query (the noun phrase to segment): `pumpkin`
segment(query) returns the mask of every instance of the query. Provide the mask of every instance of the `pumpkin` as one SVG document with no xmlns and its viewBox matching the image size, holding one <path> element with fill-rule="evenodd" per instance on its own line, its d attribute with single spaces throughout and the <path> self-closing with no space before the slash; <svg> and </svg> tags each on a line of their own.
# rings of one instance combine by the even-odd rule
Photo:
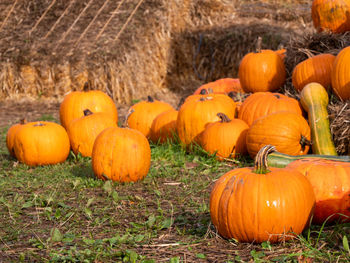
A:
<svg viewBox="0 0 350 263">
<path fill-rule="evenodd" d="M 26 120 L 21 118 L 20 123 L 19 123 L 12 125 L 7 132 L 6 137 L 6 145 L 9 152 L 12 157 L 16 157 L 14 151 L 14 143 L 16 134 L 21 127 L 26 123 Z"/>
<path fill-rule="evenodd" d="M 260 148 L 267 144 L 274 145 L 279 152 L 291 155 L 302 155 L 307 154 L 310 146 L 310 128 L 307 121 L 299 114 L 288 112 L 278 112 L 267 115 L 256 120 L 250 127 L 247 134 L 246 140 L 248 153 L 251 157 L 255 157 Z"/>
<path fill-rule="evenodd" d="M 327 106 L 329 101 L 328 94 L 326 90 L 322 85 L 318 83 L 314 82 L 307 84 L 301 92 L 300 101 L 305 110 L 308 112 L 308 121 L 311 128 L 312 150 L 313 154 L 330 155 L 337 155 L 337 153 L 333 141 L 330 129 L 328 115 Z"/>
<path fill-rule="evenodd" d="M 297 64 L 293 70 L 292 77 L 292 82 L 295 89 L 300 92 L 306 84 L 313 82 L 317 82 L 324 86 L 327 90 L 331 83 L 331 74 L 335 57 L 334 55 L 330 54 L 320 54 L 309 58 Z"/>
<path fill-rule="evenodd" d="M 313 223 L 318 224 L 322 224 L 327 220 L 328 223 L 333 222 L 339 219 L 350 223 L 350 163 L 318 159 L 304 159 L 292 162 L 286 167 L 289 168 L 294 169 L 302 173 L 309 181 L 313 187 L 316 198 L 316 204 L 313 219 Z"/>
<path fill-rule="evenodd" d="M 219 79 L 215 81 L 205 84 L 196 89 L 194 93 L 192 94 L 208 94 L 212 93 L 227 94 L 230 92 L 243 92 L 242 88 L 241 87 L 240 82 L 238 78 L 222 78 L 224 79 Z"/>
<path fill-rule="evenodd" d="M 251 52 L 245 55 L 242 59 L 240 63 L 238 73 L 240 82 L 244 92 L 274 91 L 280 88 L 284 83 L 286 79 L 286 71 L 284 63 L 281 55 L 272 50 L 261 50 L 261 38 L 258 38 L 257 52 Z"/>
<path fill-rule="evenodd" d="M 325 31 L 329 31 L 335 33 L 343 33 L 350 30 L 350 19 L 349 15 L 350 5 L 350 0 L 313 0 L 311 9 L 311 13 L 313 24 L 318 32 Z"/>
<path fill-rule="evenodd" d="M 231 98 L 226 95 L 222 94 L 211 94 L 209 95 L 192 95 L 187 98 L 180 108 L 178 113 L 177 124 L 176 122 L 177 131 L 181 144 L 185 147 L 189 146 L 194 143 L 198 143 L 197 137 L 205 128 L 206 124 L 213 122 L 219 121 L 221 119 L 216 114 L 220 112 L 226 114 L 230 119 L 234 119 L 236 108 L 236 104 Z"/>
<path fill-rule="evenodd" d="M 264 146 L 259 152 L 256 158 L 254 167 L 247 167 L 234 169 L 221 176 L 216 182 L 210 194 L 210 209 L 211 221 L 221 236 L 228 239 L 234 238 L 240 242 L 254 242 L 258 243 L 266 241 L 273 243 L 290 239 L 302 232 L 305 227 L 308 227 L 315 203 L 315 196 L 310 182 L 299 172 L 293 169 L 287 168 L 269 168 L 266 164 L 266 154 L 274 147 L 268 146 Z"/>
<path fill-rule="evenodd" d="M 143 179 L 148 173 L 150 167 L 151 155 L 150 145 L 146 137 L 140 132 L 136 130 L 128 128 L 110 127 L 102 131 L 97 137 L 94 143 L 92 154 L 92 166 L 95 176 L 103 180 L 111 180 L 119 182 L 134 182 Z"/>
<path fill-rule="evenodd" d="M 349 61 L 350 57 L 350 45 L 349 47 L 343 48 L 338 54 L 335 59 L 332 71 L 331 80 L 332 84 L 332 88 L 335 94 L 342 100 L 346 100 L 350 99 L 350 73 L 349 75 L 350 69 Z"/>
<path fill-rule="evenodd" d="M 118 114 L 117 109 L 112 99 L 105 93 L 99 90 L 89 90 L 88 84 L 86 84 L 83 91 L 75 91 L 70 93 L 65 96 L 60 106 L 60 111 L 59 109 L 60 117 L 60 121 L 63 127 L 67 128 L 68 124 L 73 120 L 84 116 L 83 111 L 86 109 L 88 109 L 95 113 L 99 112 L 103 112 L 108 113 L 114 120 L 116 124 L 118 121 Z"/>
<path fill-rule="evenodd" d="M 143 134 L 148 138 L 150 137 L 150 133 L 152 124 L 155 118 L 160 114 L 166 111 L 175 109 L 169 104 L 158 100 L 154 100 L 151 96 L 148 96 L 147 100 L 139 102 L 134 105 L 130 108 L 129 113 L 127 117 L 127 126 L 131 128 L 139 131 Z"/>
<path fill-rule="evenodd" d="M 249 126 L 243 121 L 239 119 L 229 119 L 226 115 L 222 113 L 218 113 L 217 115 L 221 120 L 217 122 L 209 123 L 205 129 L 199 137 L 200 143 L 203 149 L 210 154 L 214 154 L 221 160 L 229 158 L 233 158 L 238 155 L 243 155 L 247 152 L 246 147 L 246 134 L 249 128 Z"/>
<path fill-rule="evenodd" d="M 93 113 L 88 109 L 85 109 L 83 117 L 76 119 L 70 122 L 67 128 L 67 132 L 69 137 L 72 150 L 76 154 L 81 153 L 81 155 L 87 157 L 91 157 L 93 145 L 96 138 L 100 132 L 109 127 L 117 126 L 114 119 L 108 114 L 103 112 Z"/>
<path fill-rule="evenodd" d="M 65 129 L 60 125 L 53 122 L 41 121 L 39 122 L 29 122 L 17 131 L 14 142 L 14 152 L 17 159 L 21 162 L 31 166 L 54 164 L 64 162 L 68 156 L 70 151 L 70 144 L 68 135 Z"/>
<path fill-rule="evenodd" d="M 152 123 L 150 134 L 150 139 L 155 143 L 164 143 L 168 141 L 174 141 L 176 133 L 176 123 L 178 114 L 178 110 L 173 109 L 162 113 L 157 116 Z"/>
<path fill-rule="evenodd" d="M 238 118 L 243 120 L 250 126 L 257 119 L 263 116 L 273 113 L 281 111 L 287 111 L 302 115 L 303 112 L 301 106 L 297 100 L 284 95 L 279 93 L 263 92 L 258 92 L 252 94 L 248 96 L 242 104 L 238 113 Z"/>
</svg>

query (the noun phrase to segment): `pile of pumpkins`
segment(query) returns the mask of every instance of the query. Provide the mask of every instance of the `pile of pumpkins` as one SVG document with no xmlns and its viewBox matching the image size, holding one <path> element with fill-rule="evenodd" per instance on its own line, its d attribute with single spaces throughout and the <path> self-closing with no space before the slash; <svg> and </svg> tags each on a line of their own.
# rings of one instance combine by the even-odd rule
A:
<svg viewBox="0 0 350 263">
<path fill-rule="evenodd" d="M 111 98 L 101 91 L 93 90 L 75 91 L 66 95 L 60 107 L 60 124 L 42 121 L 16 124 L 9 129 L 7 136 L 7 145 L 10 153 L 20 161 L 30 166 L 60 163 L 66 159 L 71 148 L 74 153 L 92 157 L 92 169 L 98 178 L 124 182 L 139 181 L 147 175 L 151 161 L 150 141 L 161 143 L 178 139 L 182 146 L 190 151 L 197 144 L 210 154 L 216 155 L 220 161 L 247 154 L 256 159 L 254 167 L 237 168 L 225 174 L 215 183 L 210 196 L 210 211 L 213 224 L 224 238 L 234 238 L 242 242 L 276 242 L 291 238 L 300 233 L 311 222 L 320 224 L 340 219 L 347 220 L 350 215 L 350 160 L 348 156 L 337 156 L 330 131 L 327 109 L 328 91 L 331 87 L 340 100 L 350 99 L 350 90 L 346 83 L 350 81 L 350 74 L 345 74 L 348 67 L 347 62 L 350 52 L 350 47 L 344 49 L 335 57 L 329 54 L 323 54 L 307 59 L 296 66 L 293 72 L 293 84 L 300 93 L 300 101 L 276 92 L 285 83 L 286 73 L 284 63 L 285 50 L 259 50 L 247 54 L 240 63 L 238 79 L 227 78 L 208 83 L 198 88 L 193 95 L 188 96 L 177 110 L 168 103 L 150 98 L 132 105 L 126 117 L 126 127 L 119 127 L 117 110 Z M 241 94 L 249 94 L 244 101 L 237 100 Z M 311 146 L 313 155 L 307 155 Z"/>
</svg>

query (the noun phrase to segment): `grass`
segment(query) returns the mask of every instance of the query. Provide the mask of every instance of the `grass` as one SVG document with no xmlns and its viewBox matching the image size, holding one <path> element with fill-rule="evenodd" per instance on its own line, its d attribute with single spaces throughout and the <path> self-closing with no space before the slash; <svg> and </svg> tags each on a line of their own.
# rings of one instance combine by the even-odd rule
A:
<svg viewBox="0 0 350 263">
<path fill-rule="evenodd" d="M 220 162 L 198 150 L 193 153 L 187 153 L 177 144 L 151 145 L 152 155 L 152 164 L 149 173 L 142 182 L 120 184 L 96 179 L 91 168 L 91 159 L 71 154 L 65 163 L 51 166 L 31 167 L 19 163 L 7 153 L 5 138 L 8 127 L 0 129 L 0 262 L 197 262 L 350 262 L 350 253 L 348 241 L 350 224 L 338 224 L 330 226 L 312 226 L 296 239 L 282 244 L 271 244 L 267 242 L 260 244 L 242 244 L 232 240 L 223 240 L 216 232 L 210 220 L 209 205 L 210 190 L 217 178 L 234 167 L 252 165 L 251 159 L 243 159 L 237 164 L 226 162 Z M 53 120 L 49 115 L 42 118 Z"/>
</svg>

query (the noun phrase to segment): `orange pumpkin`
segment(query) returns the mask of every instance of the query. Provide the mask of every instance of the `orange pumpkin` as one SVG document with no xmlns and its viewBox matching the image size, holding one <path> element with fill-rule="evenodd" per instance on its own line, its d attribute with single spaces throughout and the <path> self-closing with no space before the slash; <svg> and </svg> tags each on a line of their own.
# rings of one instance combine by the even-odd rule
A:
<svg viewBox="0 0 350 263">
<path fill-rule="evenodd" d="M 160 114 L 156 117 L 152 123 L 150 134 L 150 139 L 155 143 L 164 143 L 167 141 L 172 141 L 175 139 L 176 131 L 176 122 L 178 114 L 178 111 L 174 109 L 167 111 Z"/>
<path fill-rule="evenodd" d="M 346 47 L 339 52 L 335 59 L 332 71 L 331 80 L 332 84 L 332 88 L 335 94 L 342 100 L 346 100 L 350 99 L 350 76 L 349 71 L 350 47 Z"/>
<path fill-rule="evenodd" d="M 212 189 L 210 197 L 210 213 L 212 222 L 220 234 L 225 238 L 230 239 L 234 238 L 240 242 L 254 242 L 258 243 L 266 241 L 273 243 L 290 239 L 301 233 L 305 227 L 308 227 L 310 219 L 312 215 L 315 202 L 315 196 L 311 185 L 307 179 L 299 172 L 293 169 L 287 168 L 269 168 L 266 164 L 266 155 L 273 148 L 267 146 L 262 148 L 255 160 L 255 166 L 234 169 L 228 172 L 219 178 Z"/>
<path fill-rule="evenodd" d="M 81 153 L 81 155 L 87 157 L 91 157 L 93 145 L 95 140 L 99 133 L 103 131 L 105 128 L 117 126 L 114 119 L 108 114 L 103 112 L 93 113 L 88 109 L 85 109 L 83 117 L 76 119 L 70 122 L 67 128 L 67 132 L 69 137 L 72 150 L 76 154 Z"/>
<path fill-rule="evenodd" d="M 283 60 L 279 54 L 272 50 L 258 50 L 257 52 L 253 52 L 246 54 L 240 62 L 238 75 L 242 87 L 245 92 L 274 91 L 278 89 L 284 84 L 286 78 L 286 73 L 285 66 Z"/>
<path fill-rule="evenodd" d="M 67 128 L 68 124 L 73 120 L 84 116 L 83 112 L 85 109 L 89 109 L 93 112 L 104 112 L 110 115 L 114 120 L 116 124 L 118 121 L 118 112 L 113 100 L 105 93 L 101 91 L 97 90 L 88 90 L 88 86 L 86 85 L 83 91 L 75 91 L 70 93 L 65 96 L 60 106 L 60 111 L 59 109 L 60 116 L 60 120 L 63 127 Z"/>
<path fill-rule="evenodd" d="M 329 31 L 335 33 L 343 33 L 350 30 L 350 19 L 349 15 L 350 5 L 350 0 L 313 0 L 312 5 L 311 12 L 313 24 L 314 26 L 319 32 L 324 31 Z"/>
<path fill-rule="evenodd" d="M 150 137 L 152 123 L 156 117 L 160 114 L 169 110 L 175 109 L 169 104 L 158 100 L 155 100 L 149 95 L 147 101 L 142 101 L 137 103 L 130 108 L 129 113 L 127 117 L 127 126 L 131 128 L 139 131 L 143 134 L 148 138 Z"/>
<path fill-rule="evenodd" d="M 300 171 L 309 180 L 314 190 L 316 198 L 316 204 L 313 219 L 313 223 L 318 224 L 322 224 L 327 220 L 328 223 L 333 222 L 339 219 L 349 222 L 350 220 L 350 163 L 333 161 L 320 159 L 305 159 L 292 162 L 286 167 Z"/>
<path fill-rule="evenodd" d="M 243 92 L 243 90 L 241 87 L 240 82 L 238 78 L 222 78 L 224 79 L 219 79 L 215 81 L 205 84 L 196 89 L 194 93 L 192 94 L 207 94 L 214 93 L 223 94 L 227 94 L 230 92 Z"/>
<path fill-rule="evenodd" d="M 97 137 L 94 143 L 92 155 L 92 167 L 94 172 L 97 177 L 103 180 L 111 180 L 121 182 L 134 182 L 143 179 L 148 173 L 150 167 L 151 155 L 150 145 L 146 137 L 140 132 L 136 130 L 128 128 L 110 127 L 102 131 Z"/>
<path fill-rule="evenodd" d="M 226 115 L 222 113 L 218 113 L 217 115 L 221 120 L 217 122 L 209 123 L 199 137 L 200 144 L 203 148 L 206 151 L 210 154 L 216 154 L 219 160 L 230 158 L 234 158 L 238 155 L 242 155 L 247 152 L 246 147 L 246 134 L 249 128 L 249 126 L 243 121 L 239 119 L 234 119 L 230 120 Z"/>
<path fill-rule="evenodd" d="M 267 144 L 274 145 L 278 152 L 291 155 L 306 155 L 310 147 L 310 138 L 311 131 L 307 121 L 299 114 L 288 112 L 278 112 L 267 115 L 256 120 L 250 127 L 247 134 L 246 140 L 248 153 L 251 157 L 255 157 L 260 148 Z"/>
<path fill-rule="evenodd" d="M 209 95 L 192 95 L 187 98 L 184 103 L 179 110 L 177 121 L 177 133 L 182 145 L 186 147 L 193 143 L 198 143 L 197 137 L 205 128 L 206 124 L 213 122 L 221 120 L 217 115 L 217 113 L 221 112 L 225 114 L 230 118 L 233 119 L 235 115 L 236 108 L 236 104 L 231 98 L 226 95 L 222 94 L 211 94 Z"/>
<path fill-rule="evenodd" d="M 303 114 L 302 108 L 299 102 L 295 99 L 284 95 L 279 93 L 263 92 L 259 92 L 251 94 L 247 97 L 240 107 L 238 114 L 238 118 L 244 120 L 250 127 L 254 121 L 259 118 L 275 112 L 284 111 L 292 112 L 301 115 Z"/>
<path fill-rule="evenodd" d="M 293 70 L 292 77 L 292 81 L 294 88 L 300 92 L 304 87 L 306 85 L 312 82 L 316 82 L 327 88 L 331 85 L 331 74 L 335 57 L 334 55 L 330 54 L 321 54 L 309 58 L 297 64 Z"/>
<path fill-rule="evenodd" d="M 15 155 L 19 161 L 30 166 L 53 164 L 64 162 L 69 155 L 70 147 L 69 137 L 65 129 L 60 125 L 56 123 L 44 121 L 38 122 L 29 122 L 17 131 L 14 143 L 14 151 Z"/>
<path fill-rule="evenodd" d="M 7 148 L 9 152 L 12 157 L 16 157 L 14 151 L 14 143 L 16 134 L 21 127 L 26 123 L 26 120 L 21 118 L 20 123 L 19 123 L 12 125 L 7 132 L 6 138 L 6 142 Z"/>
</svg>

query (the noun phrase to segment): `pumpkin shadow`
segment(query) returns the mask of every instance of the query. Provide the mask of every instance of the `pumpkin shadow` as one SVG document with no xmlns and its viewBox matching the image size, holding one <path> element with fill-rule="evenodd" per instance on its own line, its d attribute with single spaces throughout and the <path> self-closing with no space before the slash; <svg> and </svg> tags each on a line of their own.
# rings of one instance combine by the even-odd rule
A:
<svg viewBox="0 0 350 263">
<path fill-rule="evenodd" d="M 84 161 L 77 162 L 71 169 L 71 171 L 70 171 L 73 176 L 83 178 L 87 178 L 96 179 L 96 178 L 92 169 L 91 162 L 92 161 L 88 161 L 84 160 Z"/>
<path fill-rule="evenodd" d="M 185 211 L 183 211 L 183 212 L 175 216 L 174 225 L 177 228 L 185 234 L 187 234 L 194 235 L 199 237 L 203 237 L 207 234 L 209 226 L 210 226 L 211 219 L 210 214 L 209 212 L 202 212 L 196 213 Z"/>
<path fill-rule="evenodd" d="M 12 161 L 16 161 L 16 158 L 15 158 L 8 153 L 1 153 L 0 156 L 0 160 Z"/>
</svg>

